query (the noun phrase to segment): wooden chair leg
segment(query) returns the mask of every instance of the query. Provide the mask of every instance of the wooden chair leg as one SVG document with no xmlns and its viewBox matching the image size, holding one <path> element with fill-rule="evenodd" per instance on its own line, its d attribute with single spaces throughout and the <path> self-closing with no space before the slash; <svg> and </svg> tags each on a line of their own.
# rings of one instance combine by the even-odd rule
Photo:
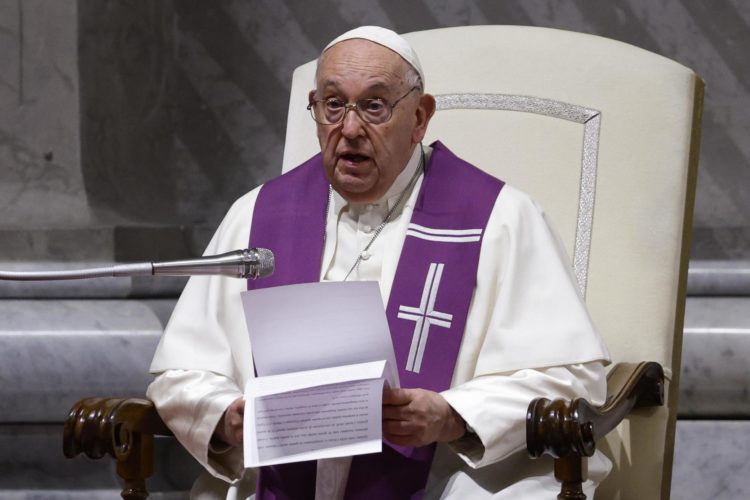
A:
<svg viewBox="0 0 750 500">
<path fill-rule="evenodd" d="M 124 500 L 145 500 L 149 496 L 145 480 L 153 474 L 153 436 L 136 433 L 129 436 L 127 445 L 130 449 L 117 454 L 117 472 L 123 482 L 123 488 L 121 495 Z"/>
<path fill-rule="evenodd" d="M 72 458 L 82 453 L 93 459 L 101 459 L 106 453 L 117 460 L 117 473 L 123 481 L 123 489 L 120 495 L 126 500 L 142 500 L 148 497 L 145 480 L 153 474 L 154 458 L 154 435 L 167 436 L 172 434 L 159 416 L 152 402 L 141 399 L 87 398 L 75 403 L 65 422 L 63 434 L 63 449 L 66 457 Z"/>
<path fill-rule="evenodd" d="M 562 483 L 561 491 L 557 498 L 560 500 L 585 500 L 587 496 L 583 493 L 582 486 L 583 481 L 582 464 L 584 459 L 573 454 L 569 454 L 564 457 L 560 458 L 554 460 L 554 474 L 556 479 Z"/>
</svg>

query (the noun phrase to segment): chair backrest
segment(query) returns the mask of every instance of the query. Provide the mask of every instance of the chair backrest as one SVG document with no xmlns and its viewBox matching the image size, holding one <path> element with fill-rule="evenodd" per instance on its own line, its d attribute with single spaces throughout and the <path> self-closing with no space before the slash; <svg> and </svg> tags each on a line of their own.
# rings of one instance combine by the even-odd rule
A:
<svg viewBox="0 0 750 500">
<path fill-rule="evenodd" d="M 605 338 L 614 362 L 650 360 L 663 364 L 667 375 L 667 407 L 631 416 L 599 446 L 613 460 L 614 470 L 598 491 L 597 498 L 669 498 L 689 241 L 697 164 L 697 148 L 703 84 L 691 70 L 671 60 L 627 44 L 595 36 L 544 28 L 511 26 L 478 26 L 429 30 L 405 35 L 419 55 L 426 75 L 427 91 L 437 97 L 438 110 L 429 127 L 428 140 L 440 139 L 458 155 L 532 195 L 542 205 L 564 242 L 593 320 Z M 314 87 L 315 60 L 298 68 L 294 73 L 283 169 L 290 169 L 319 151 L 313 122 L 306 111 L 308 91 Z"/>
</svg>

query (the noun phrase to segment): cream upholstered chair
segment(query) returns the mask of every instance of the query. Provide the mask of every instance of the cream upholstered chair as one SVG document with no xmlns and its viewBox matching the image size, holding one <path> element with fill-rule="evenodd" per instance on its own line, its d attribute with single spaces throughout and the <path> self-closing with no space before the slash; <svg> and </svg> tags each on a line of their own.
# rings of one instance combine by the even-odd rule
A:
<svg viewBox="0 0 750 500">
<path fill-rule="evenodd" d="M 436 96 L 438 109 L 429 127 L 427 142 L 439 139 L 456 154 L 532 195 L 542 205 L 564 242 L 592 318 L 608 344 L 613 362 L 658 361 L 666 375 L 666 406 L 635 412 L 598 446 L 613 460 L 614 470 L 598 491 L 597 498 L 669 498 L 684 305 L 703 84 L 690 69 L 663 57 L 630 45 L 596 36 L 545 28 L 510 26 L 477 26 L 429 30 L 405 35 L 419 55 L 426 77 L 426 91 Z M 283 169 L 290 169 L 318 151 L 314 123 L 306 113 L 307 93 L 313 85 L 315 61 L 295 70 L 291 98 Z"/>
<path fill-rule="evenodd" d="M 689 69 L 658 55 L 605 38 L 551 29 L 511 26 L 480 26 L 430 30 L 405 35 L 419 54 L 427 79 L 426 90 L 437 97 L 438 109 L 428 132 L 428 142 L 438 138 L 457 154 L 532 195 L 542 205 L 564 242 L 593 320 L 606 339 L 614 363 L 657 361 L 666 373 L 666 405 L 634 412 L 597 445 L 613 460 L 614 470 L 597 492 L 597 499 L 669 498 L 682 327 L 703 83 Z M 128 487 L 137 493 L 152 465 L 139 462 L 150 445 L 150 433 L 165 431 L 146 401 L 88 400 L 74 406 L 66 427 L 66 452 L 70 457 L 84 450 L 90 456 L 109 454 L 117 457 Z M 306 110 L 308 91 L 314 86 L 314 60 L 294 71 L 284 159 L 285 172 L 318 152 L 314 124 Z M 574 442 L 598 437 L 615 424 L 586 428 L 589 413 L 569 404 L 566 418 L 577 425 L 555 424 L 572 431 Z M 530 410 L 529 447 L 560 453 L 559 438 Z M 531 443 L 535 425 L 551 435 L 552 444 Z M 619 409 L 639 403 L 628 391 Z M 628 380 L 630 364 L 619 364 L 618 374 Z M 542 400 L 529 407 L 548 408 Z M 138 420 L 123 419 L 124 414 L 138 416 Z M 653 389 L 663 389 L 656 378 Z"/>
</svg>

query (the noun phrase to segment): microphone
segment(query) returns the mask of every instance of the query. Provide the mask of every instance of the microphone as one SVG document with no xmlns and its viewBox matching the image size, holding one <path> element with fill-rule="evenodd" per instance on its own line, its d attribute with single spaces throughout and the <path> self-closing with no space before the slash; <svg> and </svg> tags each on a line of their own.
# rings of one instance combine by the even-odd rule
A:
<svg viewBox="0 0 750 500">
<path fill-rule="evenodd" d="M 164 262 L 150 262 L 123 264 L 106 267 L 59 271 L 12 272 L 0 271 L 0 280 L 25 281 L 41 281 L 83 279 L 103 277 L 120 277 L 156 275 L 169 276 L 217 275 L 248 279 L 255 279 L 270 276 L 274 270 L 274 256 L 271 250 L 260 248 L 249 248 L 229 252 L 213 256 L 206 256 L 194 259 Z"/>
<path fill-rule="evenodd" d="M 220 275 L 246 279 L 250 278 L 255 279 L 270 276 L 274 270 L 274 256 L 271 250 L 260 248 L 251 248 L 238 250 L 214 256 L 206 256 L 194 259 L 157 263 L 152 263 L 153 269 L 153 275 L 174 276 L 213 275 Z"/>
</svg>

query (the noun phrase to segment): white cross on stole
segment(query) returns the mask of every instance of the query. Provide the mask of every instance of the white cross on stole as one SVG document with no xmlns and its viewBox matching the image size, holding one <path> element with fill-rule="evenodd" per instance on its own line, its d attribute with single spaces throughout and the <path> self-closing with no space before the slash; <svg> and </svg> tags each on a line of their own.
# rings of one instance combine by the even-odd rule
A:
<svg viewBox="0 0 750 500">
<path fill-rule="evenodd" d="M 419 307 L 399 306 L 398 318 L 415 321 L 414 331 L 406 366 L 406 370 L 416 373 L 420 372 L 430 327 L 433 325 L 445 328 L 450 328 L 452 320 L 452 314 L 435 311 L 434 306 L 443 270 L 445 264 L 431 263 L 426 277 Z"/>
</svg>

